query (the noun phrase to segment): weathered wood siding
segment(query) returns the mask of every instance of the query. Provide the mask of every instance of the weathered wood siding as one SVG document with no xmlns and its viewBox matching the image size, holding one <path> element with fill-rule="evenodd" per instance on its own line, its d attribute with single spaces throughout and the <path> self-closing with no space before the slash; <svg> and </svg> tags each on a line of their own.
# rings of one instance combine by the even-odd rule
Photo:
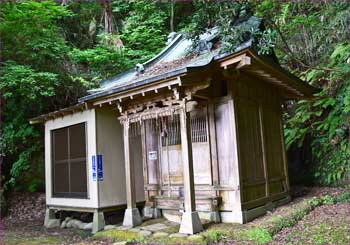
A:
<svg viewBox="0 0 350 245">
<path fill-rule="evenodd" d="M 192 113 L 191 118 L 194 178 L 196 197 L 220 197 L 219 210 L 227 212 L 239 212 L 243 209 L 250 209 L 282 197 L 288 189 L 288 185 L 281 124 L 281 104 L 280 91 L 273 86 L 243 74 L 227 82 L 228 95 L 215 96 L 202 106 Z M 146 192 L 148 200 L 152 200 L 152 196 L 169 195 L 174 198 L 183 196 L 183 167 L 181 149 L 181 143 L 176 135 L 179 131 L 176 125 L 167 133 L 170 140 L 167 144 L 161 136 L 159 129 L 154 130 L 155 121 L 149 121 L 145 121 L 144 149 L 146 158 L 145 174 Z M 171 205 L 166 205 L 170 200 L 164 199 L 160 207 L 171 209 Z M 152 151 L 157 153 L 157 160 L 149 159 L 149 154 Z M 206 117 L 205 123 L 199 119 L 203 113 Z"/>
<path fill-rule="evenodd" d="M 288 190 L 288 185 L 286 169 L 286 162 L 284 156 L 284 145 L 281 124 L 281 104 L 280 91 L 271 85 L 261 82 L 253 77 L 244 76 L 242 75 L 239 80 L 234 86 L 234 96 L 238 136 L 239 147 L 239 159 L 241 171 L 242 199 L 243 209 L 249 209 L 275 199 L 277 199 Z"/>
<path fill-rule="evenodd" d="M 233 181 L 233 172 L 232 165 L 233 161 L 232 146 L 233 148 L 232 140 L 232 136 L 230 128 L 230 123 L 229 110 L 228 103 L 224 103 L 215 105 L 215 119 L 216 139 L 218 160 L 219 170 L 219 185 L 230 185 Z"/>
</svg>

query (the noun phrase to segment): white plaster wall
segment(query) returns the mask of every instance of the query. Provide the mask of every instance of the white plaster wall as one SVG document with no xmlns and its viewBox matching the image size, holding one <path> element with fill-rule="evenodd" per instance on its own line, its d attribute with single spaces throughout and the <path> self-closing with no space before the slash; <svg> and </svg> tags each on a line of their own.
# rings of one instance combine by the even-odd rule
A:
<svg viewBox="0 0 350 245">
<path fill-rule="evenodd" d="M 103 164 L 103 180 L 98 182 L 99 196 L 99 207 L 106 207 L 126 204 L 126 193 L 125 170 L 124 154 L 123 133 L 123 128 L 118 119 L 117 118 L 117 112 L 107 108 L 97 108 L 96 113 L 97 139 L 97 153 L 102 154 Z M 143 179 L 142 168 L 142 157 L 140 157 L 141 161 L 135 167 L 135 179 L 137 191 L 136 193 L 137 201 L 144 201 Z"/>
<path fill-rule="evenodd" d="M 96 110 L 97 128 L 97 153 L 102 155 L 103 163 L 103 180 L 98 182 L 98 186 L 100 194 L 99 201 L 99 207 L 104 207 L 125 204 L 126 200 L 125 175 L 124 162 L 123 134 L 123 130 L 121 125 L 117 118 L 116 112 L 113 112 L 107 109 L 100 108 Z"/>
<path fill-rule="evenodd" d="M 92 182 L 91 163 L 92 155 L 96 155 L 96 129 L 95 110 L 91 109 L 81 112 L 77 112 L 73 114 L 47 121 L 45 124 L 45 169 L 46 191 L 46 201 L 47 205 L 56 205 L 68 207 L 98 208 L 98 201 L 97 182 Z M 86 123 L 87 151 L 87 161 L 88 179 L 87 183 L 88 187 L 88 199 L 68 198 L 56 198 L 52 197 L 52 180 L 51 147 L 51 130 L 69 126 L 84 122 Z"/>
</svg>

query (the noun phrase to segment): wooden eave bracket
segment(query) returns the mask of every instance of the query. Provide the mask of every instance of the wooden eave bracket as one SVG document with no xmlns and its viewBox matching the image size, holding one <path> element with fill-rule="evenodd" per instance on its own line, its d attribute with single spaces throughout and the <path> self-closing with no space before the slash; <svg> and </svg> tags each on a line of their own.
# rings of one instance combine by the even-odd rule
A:
<svg viewBox="0 0 350 245">
<path fill-rule="evenodd" d="M 276 72 L 280 74 L 281 75 L 274 75 L 272 76 L 276 78 L 281 81 L 279 82 L 283 81 L 284 86 L 287 87 L 290 93 L 294 94 L 294 98 L 305 98 L 309 99 L 313 97 L 308 94 L 311 94 L 313 89 L 306 84 L 301 84 L 296 81 L 294 79 L 283 73 L 284 72 L 280 70 Z M 268 72 L 272 74 L 271 70 L 273 71 L 275 68 L 270 64 L 262 59 L 257 53 L 252 50 L 248 50 L 250 55 L 254 60 L 254 64 L 256 60 L 256 63 L 260 65 L 260 70 L 265 70 L 269 71 L 271 72 Z"/>
<path fill-rule="evenodd" d="M 220 63 L 220 67 L 222 67 L 226 70 L 229 66 L 236 64 L 236 69 L 240 69 L 245 66 L 251 65 L 252 61 L 251 62 L 251 57 L 246 54 L 243 54 L 236 57 L 233 57 L 225 60 Z"/>
<path fill-rule="evenodd" d="M 125 92 L 125 93 L 119 95 L 111 96 L 110 97 L 103 100 L 100 100 L 93 102 L 93 106 L 101 106 L 106 103 L 111 103 L 115 101 L 123 102 L 121 101 L 126 98 L 130 98 L 132 101 L 136 95 L 142 95 L 143 97 L 149 92 L 154 91 L 154 93 L 158 93 L 160 89 L 165 88 L 169 88 L 167 89 L 172 90 L 174 85 L 175 86 L 182 86 L 182 81 L 180 76 L 170 80 L 165 81 L 161 81 L 156 84 L 155 84 L 145 87 L 138 88 L 134 90 Z"/>
<path fill-rule="evenodd" d="M 135 112 L 129 111 L 133 114 L 129 114 L 126 112 L 124 113 L 120 116 L 118 118 L 123 125 L 124 122 L 128 122 L 131 123 L 140 121 L 148 119 L 156 118 L 164 116 L 171 116 L 171 115 L 179 113 L 179 112 L 183 107 L 183 105 L 169 105 L 171 106 L 163 107 L 160 108 L 156 107 L 150 108 L 140 112 L 134 111 Z"/>
</svg>

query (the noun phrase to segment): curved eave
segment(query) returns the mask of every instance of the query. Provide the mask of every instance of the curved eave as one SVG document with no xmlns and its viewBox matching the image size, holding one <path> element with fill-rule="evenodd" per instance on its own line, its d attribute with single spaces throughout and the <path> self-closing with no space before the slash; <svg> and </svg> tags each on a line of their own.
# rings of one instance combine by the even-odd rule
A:
<svg viewBox="0 0 350 245">
<path fill-rule="evenodd" d="M 79 103 L 88 102 L 94 100 L 114 94 L 122 93 L 122 92 L 140 87 L 150 84 L 157 81 L 169 79 L 169 78 L 183 75 L 187 73 L 191 68 L 185 68 L 176 70 L 159 75 L 135 82 L 127 84 L 123 86 L 116 87 L 111 89 L 100 92 L 83 97 L 78 100 Z"/>
</svg>

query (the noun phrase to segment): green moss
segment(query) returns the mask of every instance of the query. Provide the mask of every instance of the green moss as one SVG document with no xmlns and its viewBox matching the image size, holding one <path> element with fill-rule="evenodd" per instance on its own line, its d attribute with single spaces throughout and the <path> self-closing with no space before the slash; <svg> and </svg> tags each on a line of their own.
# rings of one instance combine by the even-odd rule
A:
<svg viewBox="0 0 350 245">
<path fill-rule="evenodd" d="M 155 224 L 165 222 L 163 221 L 168 221 L 164 218 L 160 218 L 154 219 L 151 218 L 145 221 L 143 221 L 143 223 L 138 227 L 142 227 Z"/>
<path fill-rule="evenodd" d="M 263 244 L 269 242 L 272 238 L 271 234 L 267 231 L 263 229 L 257 228 L 251 228 L 253 229 L 249 229 L 245 232 L 248 239 L 254 243 L 257 244 Z"/>
<path fill-rule="evenodd" d="M 207 242 L 205 238 L 204 237 L 198 238 L 191 238 L 193 239 L 186 237 L 168 237 L 170 236 L 164 237 L 159 237 L 155 238 L 151 236 L 146 238 L 142 241 L 142 243 L 147 244 L 207 244 Z"/>
<path fill-rule="evenodd" d="M 166 232 L 170 234 L 173 233 L 177 233 L 179 231 L 180 227 L 179 225 L 175 225 L 177 226 L 166 228 L 159 231 L 164 232 Z"/>
<path fill-rule="evenodd" d="M 126 230 L 122 230 L 112 229 L 110 230 L 109 230 L 98 232 L 93 236 L 93 239 L 100 239 L 107 240 L 115 242 L 125 241 L 130 242 L 138 242 L 143 240 L 144 238 L 143 236 L 138 233 Z"/>
<path fill-rule="evenodd" d="M 218 230 L 213 230 L 215 231 L 206 232 L 205 235 L 209 244 L 211 244 L 223 242 L 224 238 L 225 238 L 223 234 L 223 232 L 221 232 Z"/>
<path fill-rule="evenodd" d="M 40 236 L 38 237 L 29 237 L 25 238 L 21 237 L 5 237 L 2 242 L 4 244 L 59 244 L 63 243 L 56 237 L 46 237 Z"/>
</svg>

